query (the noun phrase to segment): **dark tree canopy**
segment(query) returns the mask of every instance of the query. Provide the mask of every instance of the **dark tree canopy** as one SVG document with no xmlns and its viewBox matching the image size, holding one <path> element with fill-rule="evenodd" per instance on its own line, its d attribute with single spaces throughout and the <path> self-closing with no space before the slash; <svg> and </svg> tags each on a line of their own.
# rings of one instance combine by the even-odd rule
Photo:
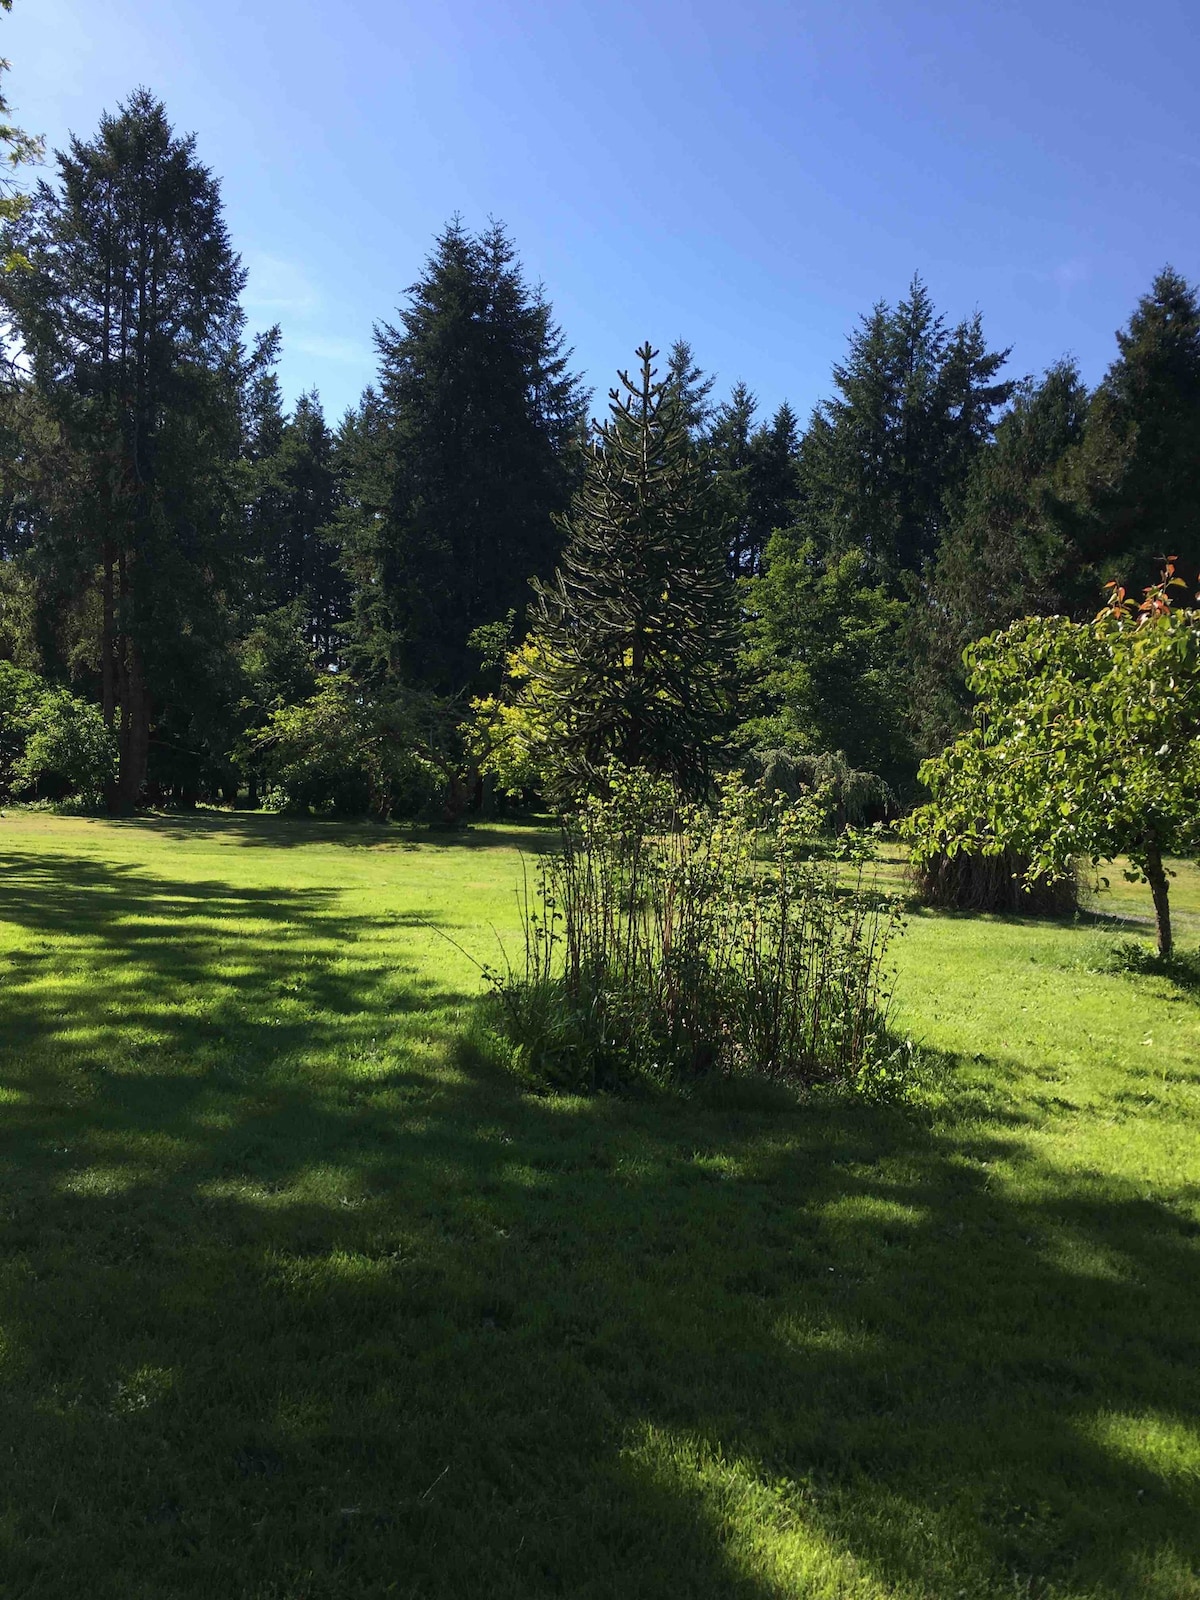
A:
<svg viewBox="0 0 1200 1600">
<path fill-rule="evenodd" d="M 917 277 L 908 294 L 894 309 L 879 302 L 851 338 L 847 359 L 834 368 L 835 397 L 818 408 L 800 447 L 800 526 L 820 550 L 836 556 L 850 549 L 862 549 L 878 576 L 894 584 L 904 572 L 916 572 L 934 554 L 976 453 L 990 438 L 995 413 L 1011 396 L 1013 384 L 996 380 L 1009 352 L 989 351 L 978 315 L 950 329 L 935 309 L 927 289 Z"/>
<path fill-rule="evenodd" d="M 711 397 L 716 382 L 715 375 L 706 373 L 697 363 L 692 345 L 686 339 L 680 338 L 673 342 L 668 353 L 664 384 L 676 407 L 680 424 L 695 443 L 705 438 L 717 408 Z"/>
<path fill-rule="evenodd" d="M 355 591 L 352 641 L 355 658 L 367 674 L 391 674 L 444 691 L 459 690 L 472 679 L 478 665 L 467 641 L 474 630 L 526 608 L 529 578 L 551 572 L 560 546 L 554 516 L 565 508 L 572 488 L 586 399 L 547 300 L 527 285 L 509 237 L 497 223 L 476 237 L 455 220 L 443 232 L 397 323 L 376 330 L 381 372 L 352 453 L 348 493 L 363 514 L 343 519 L 346 561 Z"/>
<path fill-rule="evenodd" d="M 903 714 L 908 695 L 902 639 L 904 605 L 874 580 L 863 551 L 849 551 L 834 560 L 822 560 L 812 542 L 784 529 L 770 541 L 763 575 L 750 586 L 747 634 L 753 711 L 743 730 L 743 740 L 755 748 L 814 753 L 842 752 L 853 768 L 877 774 L 893 789 L 903 789 L 916 765 Z"/>
<path fill-rule="evenodd" d="M 718 407 L 704 445 L 706 463 L 714 481 L 715 512 L 720 522 L 731 575 L 747 578 L 759 572 L 771 533 L 792 523 L 796 511 L 798 441 L 795 415 L 784 402 L 768 424 L 756 426 L 757 403 L 745 384 L 738 382 L 727 400 Z"/>
<path fill-rule="evenodd" d="M 217 181 L 196 158 L 194 139 L 175 136 L 160 102 L 140 90 L 87 141 L 76 138 L 57 156 L 59 185 L 40 184 L 29 207 L 10 230 L 9 243 L 27 256 L 33 270 L 6 275 L 0 293 L 30 362 L 32 386 L 57 423 L 72 478 L 68 489 L 45 474 L 43 567 L 67 574 L 75 594 L 73 655 L 96 666 L 105 717 L 119 727 L 120 765 L 117 800 L 130 807 L 143 792 L 154 710 L 182 697 L 202 696 L 210 663 L 223 641 L 230 547 L 224 537 L 231 488 L 230 467 L 239 449 L 236 361 L 243 273 L 226 234 Z"/>
<path fill-rule="evenodd" d="M 1082 524 L 1070 489 L 1070 463 L 1083 435 L 1089 396 L 1072 362 L 1055 364 L 1040 381 L 1024 380 L 996 429 L 994 442 L 976 455 L 958 507 L 905 621 L 913 681 L 912 706 L 919 748 L 929 754 L 962 727 L 970 701 L 961 654 L 968 644 L 1024 615 L 1094 610 L 1095 586 L 1083 569 L 1078 544 Z"/>
<path fill-rule="evenodd" d="M 1150 583 L 1167 555 L 1176 555 L 1189 579 L 1200 572 L 1200 304 L 1196 289 L 1169 266 L 1159 273 L 1117 340 L 1119 353 L 1093 397 L 1075 468 L 1074 487 L 1087 523 L 1081 535 L 1081 557 L 1092 581 L 1114 577 L 1128 583 Z"/>
<path fill-rule="evenodd" d="M 348 588 L 340 567 L 335 522 L 341 501 L 336 444 L 315 391 L 301 395 L 290 418 L 285 416 L 274 366 L 278 352 L 278 329 L 258 341 L 246 385 L 246 432 L 248 577 L 256 613 L 298 605 L 301 634 L 322 665 L 333 666 L 341 652 L 340 627 L 348 611 Z"/>
</svg>

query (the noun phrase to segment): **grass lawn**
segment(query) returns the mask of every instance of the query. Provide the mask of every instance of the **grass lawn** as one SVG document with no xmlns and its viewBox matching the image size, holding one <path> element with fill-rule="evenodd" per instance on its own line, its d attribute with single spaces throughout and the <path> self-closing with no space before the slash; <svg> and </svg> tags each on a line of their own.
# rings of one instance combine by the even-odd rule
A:
<svg viewBox="0 0 1200 1600">
<path fill-rule="evenodd" d="M 403 1596 L 474 1600 L 837 1597 L 1185 1600 L 1200 1595 L 1200 999 L 1185 986 L 1106 971 L 1106 927 L 915 914 L 898 955 L 901 1023 L 955 1060 L 946 1084 L 919 1113 L 825 1104 L 779 1113 L 529 1096 L 457 1040 L 479 983 L 470 962 L 434 930 L 487 957 L 497 928 L 514 930 L 518 848 L 537 836 L 496 826 L 451 843 L 385 830 L 219 815 L 119 823 L 12 814 L 0 824 L 0 1588 L 5 1600 Z M 1200 883 L 1180 873 L 1181 942 L 1197 942 Z M 1120 884 L 1112 908 L 1137 915 L 1146 896 Z"/>
</svg>

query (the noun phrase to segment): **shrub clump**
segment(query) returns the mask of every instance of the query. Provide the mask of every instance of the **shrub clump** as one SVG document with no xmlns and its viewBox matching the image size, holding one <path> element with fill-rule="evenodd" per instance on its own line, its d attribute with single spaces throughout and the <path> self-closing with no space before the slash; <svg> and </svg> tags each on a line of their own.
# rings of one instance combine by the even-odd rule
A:
<svg viewBox="0 0 1200 1600">
<path fill-rule="evenodd" d="M 97 806 L 116 775 L 117 741 L 98 708 L 10 662 L 0 661 L 0 799 L 59 801 L 74 795 L 85 806 Z"/>
<path fill-rule="evenodd" d="M 641 772 L 612 771 L 604 798 L 592 798 L 562 824 L 561 852 L 542 858 L 524 892 L 524 961 L 488 972 L 521 1069 L 541 1085 L 578 1091 L 624 1087 L 639 1080 L 684 1087 L 715 1076 L 751 1075 L 800 1087 L 831 1085 L 879 1094 L 896 1090 L 907 1076 L 911 1052 L 889 1032 L 886 951 L 899 926 L 899 901 L 876 892 L 865 870 L 865 853 L 844 835 L 839 849 L 813 853 L 813 836 L 824 808 L 819 798 L 762 805 L 739 780 L 725 782 L 713 807 L 685 802 L 672 787 Z"/>
<path fill-rule="evenodd" d="M 1078 883 L 1074 874 L 1053 878 L 1030 878 L 1030 858 L 1010 849 L 991 854 L 960 850 L 953 853 L 941 848 L 927 848 L 914 852 L 910 872 L 915 892 L 922 903 L 936 908 L 978 913 L 983 912 L 1019 914 L 1030 916 L 1067 916 L 1078 910 Z"/>
</svg>

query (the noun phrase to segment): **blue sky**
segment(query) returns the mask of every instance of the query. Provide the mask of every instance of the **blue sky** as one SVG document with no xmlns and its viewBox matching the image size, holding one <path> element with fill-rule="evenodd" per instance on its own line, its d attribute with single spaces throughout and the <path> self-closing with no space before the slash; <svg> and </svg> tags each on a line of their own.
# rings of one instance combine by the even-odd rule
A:
<svg viewBox="0 0 1200 1600">
<path fill-rule="evenodd" d="M 197 133 L 200 156 L 220 175 L 233 237 L 250 271 L 246 308 L 253 326 L 282 323 L 287 395 L 315 385 L 336 418 L 373 375 L 372 322 L 391 317 L 440 226 L 456 210 L 473 226 L 494 215 L 508 224 L 531 277 L 543 281 L 598 399 L 640 339 L 688 338 L 722 387 L 744 377 L 767 410 L 787 396 L 804 416 L 829 388 L 829 371 L 858 315 L 878 298 L 896 299 L 917 269 L 952 320 L 981 308 L 993 343 L 1013 346 L 1012 372 L 1033 371 L 1070 352 L 1095 382 L 1114 353 L 1113 334 L 1164 262 L 1200 280 L 1200 7 L 1195 0 L 996 0 L 680 3 L 675 0 L 558 0 L 558 4 L 336 0 L 18 0 L 0 30 L 18 120 L 57 145 L 142 83 L 161 95 L 176 126 Z"/>
</svg>

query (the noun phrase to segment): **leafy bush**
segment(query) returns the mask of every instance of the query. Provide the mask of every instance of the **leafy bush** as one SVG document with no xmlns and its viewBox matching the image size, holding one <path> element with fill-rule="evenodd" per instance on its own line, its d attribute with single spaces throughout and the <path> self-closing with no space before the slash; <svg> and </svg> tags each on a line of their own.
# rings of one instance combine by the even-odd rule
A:
<svg viewBox="0 0 1200 1600">
<path fill-rule="evenodd" d="M 240 763 L 264 773 L 278 803 L 290 810 L 312 810 L 346 816 L 370 814 L 383 819 L 395 814 L 414 815 L 431 802 L 439 787 L 439 775 L 416 749 L 409 708 L 399 703 L 371 701 L 354 683 L 330 678 L 308 700 L 273 711 L 264 730 L 256 730 L 238 754 Z"/>
<path fill-rule="evenodd" d="M 50 687 L 42 678 L 6 662 L 0 662 L 0 792 L 19 798 L 61 799 L 74 794 L 89 804 L 98 803 L 116 771 L 117 749 L 114 734 L 106 725 L 99 709 L 62 688 Z"/>
<path fill-rule="evenodd" d="M 6 661 L 0 661 L 0 792 L 11 793 L 14 770 L 24 755 L 29 735 L 29 721 L 47 687 L 42 679 Z"/>
<path fill-rule="evenodd" d="M 1109 971 L 1138 976 L 1167 978 L 1183 989 L 1200 990 L 1200 950 L 1180 951 L 1176 949 L 1170 957 L 1165 957 L 1138 938 L 1125 938 L 1114 943 L 1109 949 L 1107 967 Z"/>
<path fill-rule="evenodd" d="M 638 1078 L 684 1085 L 713 1074 L 752 1075 L 799 1085 L 832 1084 L 878 1093 L 903 1080 L 908 1055 L 888 1034 L 884 954 L 898 924 L 898 904 L 872 890 L 862 863 L 810 859 L 809 839 L 821 816 L 819 803 L 775 801 L 764 820 L 760 804 L 740 782 L 728 781 L 713 809 L 683 802 L 672 788 L 639 772 L 612 774 L 608 796 L 591 800 L 563 825 L 561 853 L 542 859 L 526 891 L 524 964 L 490 972 L 509 1036 L 526 1071 L 541 1084 L 574 1089 L 618 1087 Z"/>
<path fill-rule="evenodd" d="M 505 681 L 503 693 L 473 700 L 470 707 L 473 716 L 472 743 L 483 773 L 493 778 L 501 792 L 513 796 L 535 793 L 552 796 L 565 792 L 566 778 L 555 755 L 563 734 L 561 711 L 544 688 L 544 675 L 552 665 L 548 645 L 532 635 L 505 657 Z"/>
</svg>

